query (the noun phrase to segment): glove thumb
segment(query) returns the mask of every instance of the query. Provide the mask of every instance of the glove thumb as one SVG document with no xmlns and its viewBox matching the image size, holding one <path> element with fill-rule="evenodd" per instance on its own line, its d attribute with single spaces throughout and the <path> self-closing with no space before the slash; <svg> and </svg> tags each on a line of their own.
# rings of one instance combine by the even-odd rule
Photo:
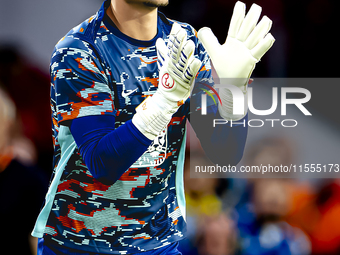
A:
<svg viewBox="0 0 340 255">
<path fill-rule="evenodd" d="M 199 39 L 202 43 L 204 47 L 207 51 L 210 57 L 213 59 L 216 57 L 214 56 L 218 56 L 218 51 L 220 47 L 221 46 L 216 37 L 213 33 L 211 29 L 207 27 L 204 27 L 200 29 L 197 34 Z"/>
</svg>

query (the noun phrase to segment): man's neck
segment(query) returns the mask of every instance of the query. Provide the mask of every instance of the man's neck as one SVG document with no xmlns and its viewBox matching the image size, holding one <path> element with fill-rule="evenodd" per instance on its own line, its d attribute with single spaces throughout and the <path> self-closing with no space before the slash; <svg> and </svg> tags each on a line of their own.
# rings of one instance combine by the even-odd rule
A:
<svg viewBox="0 0 340 255">
<path fill-rule="evenodd" d="M 128 3 L 125 1 L 111 1 L 111 4 L 107 11 L 107 14 L 121 32 L 130 37 L 139 40 L 147 41 L 152 40 L 156 36 L 157 32 L 157 8 L 145 6 L 141 3 Z"/>
</svg>

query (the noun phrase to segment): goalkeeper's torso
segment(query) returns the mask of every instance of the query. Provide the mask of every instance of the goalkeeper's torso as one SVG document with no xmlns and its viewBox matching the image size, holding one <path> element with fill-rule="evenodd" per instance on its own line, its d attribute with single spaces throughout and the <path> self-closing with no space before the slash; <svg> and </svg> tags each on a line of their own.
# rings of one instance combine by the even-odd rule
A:
<svg viewBox="0 0 340 255">
<path fill-rule="evenodd" d="M 189 99 L 173 117 L 169 125 L 154 141 L 145 153 L 112 185 L 105 185 L 94 179 L 84 163 L 77 148 L 72 152 L 63 170 L 45 230 L 44 239 L 51 240 L 54 245 L 61 245 L 72 248 L 95 252 L 118 254 L 128 254 L 157 248 L 182 239 L 185 231 L 183 181 L 186 118 L 189 112 Z M 62 123 L 77 117 L 102 114 L 114 114 L 116 118 L 116 127 L 122 125 L 134 115 L 136 107 L 147 97 L 153 95 L 157 89 L 158 80 L 157 57 L 155 46 L 156 39 L 160 37 L 167 40 L 173 22 L 167 19 L 160 12 L 158 22 L 158 34 L 152 41 L 146 42 L 137 41 L 122 34 L 104 15 L 105 9 L 110 1 L 106 1 L 98 13 L 69 32 L 57 45 L 51 61 L 51 98 L 53 129 L 55 152 L 54 164 L 56 169 L 64 156 L 63 142 L 69 144 L 73 139 L 68 130 Z M 99 89 L 110 92 L 111 98 L 100 98 L 90 89 L 69 92 L 80 98 L 69 97 L 66 93 L 58 93 L 55 83 L 57 79 L 76 79 L 70 70 L 66 69 L 53 74 L 54 67 L 62 65 L 63 61 L 74 61 L 77 72 L 97 72 L 88 56 L 92 57 L 101 69 L 100 73 L 106 77 L 107 86 L 93 82 L 92 86 L 103 86 Z M 196 55 L 202 60 L 194 30 L 190 26 L 182 24 L 188 30 L 188 37 L 196 43 Z M 91 101 L 93 106 L 82 106 L 85 101 Z M 86 83 L 92 81 L 82 80 Z"/>
</svg>

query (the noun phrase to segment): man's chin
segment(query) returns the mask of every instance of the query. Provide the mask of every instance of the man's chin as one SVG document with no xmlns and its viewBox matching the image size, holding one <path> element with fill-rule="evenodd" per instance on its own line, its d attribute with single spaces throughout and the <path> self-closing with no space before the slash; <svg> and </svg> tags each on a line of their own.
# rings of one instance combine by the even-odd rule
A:
<svg viewBox="0 0 340 255">
<path fill-rule="evenodd" d="M 168 5 L 168 1 L 162 1 L 157 0 L 153 1 L 144 1 L 143 3 L 145 6 L 157 8 L 160 7 L 164 7 Z"/>
</svg>

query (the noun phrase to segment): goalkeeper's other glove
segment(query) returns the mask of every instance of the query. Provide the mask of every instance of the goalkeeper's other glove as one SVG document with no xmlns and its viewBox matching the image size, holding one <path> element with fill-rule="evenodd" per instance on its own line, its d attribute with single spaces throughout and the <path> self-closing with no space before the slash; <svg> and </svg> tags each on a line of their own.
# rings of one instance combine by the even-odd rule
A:
<svg viewBox="0 0 340 255">
<path fill-rule="evenodd" d="M 205 27 L 198 31 L 198 37 L 207 51 L 211 59 L 220 80 L 227 79 L 229 84 L 239 87 L 245 95 L 245 105 L 247 102 L 247 87 L 248 81 L 255 67 L 255 65 L 271 47 L 275 40 L 269 31 L 273 22 L 265 15 L 257 25 L 261 12 L 261 7 L 254 3 L 245 18 L 245 4 L 238 1 L 235 5 L 233 15 L 230 24 L 227 38 L 224 44 L 220 45 L 217 39 L 210 28 Z M 247 107 L 245 107 L 245 111 L 243 115 L 233 115 L 233 98 L 231 93 L 227 88 L 219 89 L 219 94 L 223 105 L 219 105 L 219 111 L 221 116 L 228 120 L 238 120 L 242 118 L 246 115 Z"/>
<path fill-rule="evenodd" d="M 132 122 L 138 129 L 142 133 L 151 140 L 154 140 L 169 123 L 173 115 L 178 109 L 188 98 L 191 92 L 194 81 L 197 73 L 202 64 L 200 60 L 194 57 L 195 46 L 192 40 L 187 40 L 187 33 L 178 23 L 174 23 L 171 30 L 168 45 L 161 39 L 157 40 L 156 45 L 158 58 L 159 78 L 158 89 L 154 95 L 144 100 L 136 109 L 136 113 L 133 117 Z"/>
</svg>

